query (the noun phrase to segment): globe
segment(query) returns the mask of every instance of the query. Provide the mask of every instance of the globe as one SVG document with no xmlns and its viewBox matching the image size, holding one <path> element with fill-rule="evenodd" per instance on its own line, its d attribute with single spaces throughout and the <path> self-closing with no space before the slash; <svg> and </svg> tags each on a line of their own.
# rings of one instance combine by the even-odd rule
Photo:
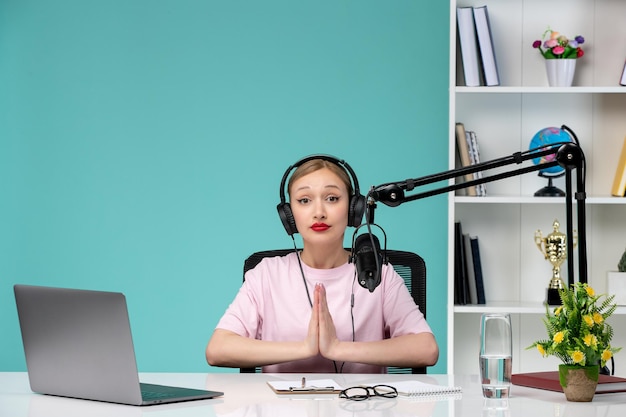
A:
<svg viewBox="0 0 626 417">
<path fill-rule="evenodd" d="M 554 146 L 558 143 L 571 142 L 571 138 L 568 132 L 561 128 L 555 127 L 547 127 L 538 131 L 533 137 L 530 142 L 529 147 L 530 150 L 536 149 L 541 150 Z M 564 168 L 559 165 L 555 165 L 541 170 L 539 172 L 543 177 L 558 176 L 563 172 Z M 550 162 L 554 161 L 556 155 L 552 154 L 546 156 L 538 157 L 533 159 L 533 163 L 537 165 L 541 163 Z"/>
</svg>

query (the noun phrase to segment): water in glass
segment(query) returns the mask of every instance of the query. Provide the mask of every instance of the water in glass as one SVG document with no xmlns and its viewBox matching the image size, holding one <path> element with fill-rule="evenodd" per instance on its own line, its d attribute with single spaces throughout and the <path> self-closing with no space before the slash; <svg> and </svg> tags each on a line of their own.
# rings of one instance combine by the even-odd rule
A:
<svg viewBox="0 0 626 417">
<path fill-rule="evenodd" d="M 491 313 L 489 314 L 483 314 L 481 318 L 481 329 L 480 333 L 481 337 L 479 360 L 480 373 L 483 395 L 486 398 L 508 398 L 511 384 L 512 362 L 512 356 L 511 323 L 509 314 L 499 314 Z"/>
</svg>

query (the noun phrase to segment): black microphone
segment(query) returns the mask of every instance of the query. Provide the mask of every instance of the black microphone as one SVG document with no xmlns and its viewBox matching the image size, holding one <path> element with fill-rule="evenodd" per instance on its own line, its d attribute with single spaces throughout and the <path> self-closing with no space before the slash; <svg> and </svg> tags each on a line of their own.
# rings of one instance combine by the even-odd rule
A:
<svg viewBox="0 0 626 417">
<path fill-rule="evenodd" d="M 382 257 L 379 239 L 374 235 L 370 233 L 365 233 L 356 238 L 353 250 L 355 254 L 353 258 L 356 266 L 358 281 L 361 286 L 368 289 L 370 293 L 381 283 L 381 273 Z M 372 248 L 372 240 L 374 245 Z"/>
</svg>

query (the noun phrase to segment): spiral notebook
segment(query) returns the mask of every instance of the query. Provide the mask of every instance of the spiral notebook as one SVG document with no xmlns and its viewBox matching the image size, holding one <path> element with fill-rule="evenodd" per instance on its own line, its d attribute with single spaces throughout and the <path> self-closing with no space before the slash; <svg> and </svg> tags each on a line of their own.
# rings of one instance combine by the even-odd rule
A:
<svg viewBox="0 0 626 417">
<path fill-rule="evenodd" d="M 407 380 L 405 381 L 399 381 L 391 383 L 381 383 L 381 385 L 389 385 L 395 387 L 399 395 L 408 397 L 431 396 L 448 396 L 446 395 L 456 396 L 462 393 L 462 388 L 458 386 L 452 386 L 432 384 L 416 380 Z M 377 385 L 376 383 L 371 385 Z"/>
</svg>

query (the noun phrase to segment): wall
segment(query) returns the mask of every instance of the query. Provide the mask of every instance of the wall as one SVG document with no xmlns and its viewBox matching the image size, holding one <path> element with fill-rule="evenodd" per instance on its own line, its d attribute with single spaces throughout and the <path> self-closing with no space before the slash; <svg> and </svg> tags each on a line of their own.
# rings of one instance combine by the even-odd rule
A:
<svg viewBox="0 0 626 417">
<path fill-rule="evenodd" d="M 328 0 L 311 1 L 77 0 L 3 0 L 0 4 L 0 340 L 0 371 L 24 371 L 25 367 L 12 290 L 15 283 L 121 291 L 127 296 L 140 371 L 223 372 L 206 364 L 203 351 L 215 325 L 240 285 L 243 259 L 254 250 L 292 246 L 276 214 L 280 178 L 287 167 L 304 155 L 321 152 L 344 157 L 358 174 L 363 190 L 378 184 L 426 175 L 446 169 L 448 112 L 448 3 L 432 1 L 427 12 L 420 2 L 407 0 L 381 1 Z M 387 231 L 389 247 L 418 251 L 428 263 L 428 317 L 440 343 L 442 355 L 433 372 L 446 372 L 446 198 L 438 197 L 394 208 L 378 207 L 375 220 Z"/>
</svg>

